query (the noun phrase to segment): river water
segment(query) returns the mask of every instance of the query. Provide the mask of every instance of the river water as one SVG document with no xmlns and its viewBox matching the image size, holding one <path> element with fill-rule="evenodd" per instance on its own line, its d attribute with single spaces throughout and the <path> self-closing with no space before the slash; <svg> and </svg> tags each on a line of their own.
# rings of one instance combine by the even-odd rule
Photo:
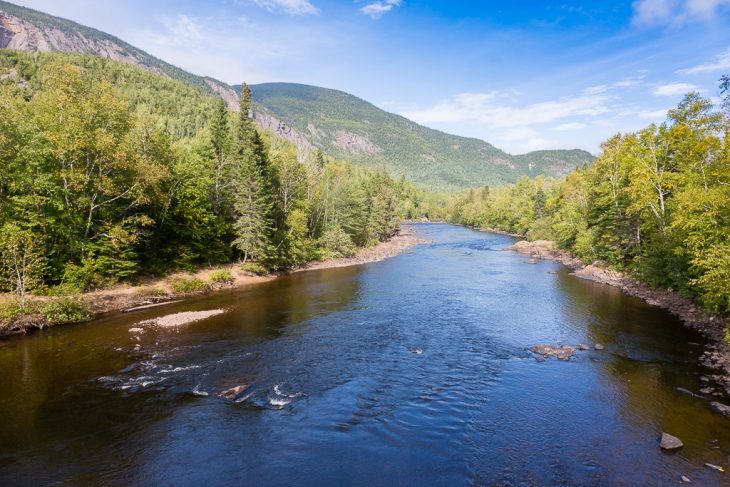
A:
<svg viewBox="0 0 730 487">
<path fill-rule="evenodd" d="M 696 485 L 728 485 L 728 475 L 707 468 L 705 462 L 728 467 L 730 421 L 709 409 L 705 401 L 675 390 L 676 386 L 698 392 L 704 371 L 697 363 L 703 340 L 668 314 L 610 287 L 575 278 L 563 266 L 545 260 L 531 266 L 523 256 L 502 250 L 512 238 L 448 225 L 416 225 L 417 231 L 433 241 L 387 261 L 355 267 L 299 273 L 262 284 L 129 314 L 115 314 L 88 324 L 60 327 L 0 342 L 0 485 L 222 485 L 675 485 L 684 474 Z M 177 329 L 147 329 L 143 334 L 128 331 L 141 321 L 177 311 L 225 309 L 226 313 Z M 527 350 L 537 343 L 604 343 L 606 350 L 578 352 L 571 361 L 539 360 Z M 661 452 L 657 439 L 663 430 L 680 437 L 686 445 L 676 454 Z M 219 391 L 244 383 L 252 385 L 238 404 L 216 397 Z"/>
</svg>

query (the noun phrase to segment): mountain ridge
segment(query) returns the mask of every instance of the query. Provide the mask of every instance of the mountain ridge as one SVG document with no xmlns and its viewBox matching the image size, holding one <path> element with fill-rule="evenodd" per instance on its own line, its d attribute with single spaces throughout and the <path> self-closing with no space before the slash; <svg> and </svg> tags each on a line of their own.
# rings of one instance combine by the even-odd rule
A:
<svg viewBox="0 0 730 487">
<path fill-rule="evenodd" d="M 254 93 L 254 118 L 259 125 L 295 143 L 303 154 L 319 149 L 329 155 L 369 166 L 385 166 L 393 173 L 433 189 L 456 190 L 471 187 L 512 183 L 524 175 L 562 177 L 578 166 L 591 162 L 594 156 L 584 151 L 576 150 L 538 151 L 520 155 L 511 155 L 483 140 L 450 134 L 422 126 L 402 116 L 387 112 L 366 101 L 343 91 L 293 83 L 264 83 L 251 86 Z M 15 49 L 36 52 L 81 52 L 131 64 L 195 87 L 209 95 L 222 97 L 230 109 L 238 110 L 238 96 L 236 88 L 210 77 L 195 75 L 162 60 L 110 34 L 58 17 L 0 0 L 0 48 Z"/>
</svg>

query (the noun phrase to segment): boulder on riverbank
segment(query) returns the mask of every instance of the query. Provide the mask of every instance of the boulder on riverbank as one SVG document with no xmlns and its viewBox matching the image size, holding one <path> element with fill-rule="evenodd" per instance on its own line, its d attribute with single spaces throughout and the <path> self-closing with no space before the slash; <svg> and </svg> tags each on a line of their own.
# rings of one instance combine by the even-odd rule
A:
<svg viewBox="0 0 730 487">
<path fill-rule="evenodd" d="M 683 442 L 678 438 L 667 433 L 662 433 L 660 444 L 661 448 L 668 451 L 674 451 L 679 449 L 683 447 Z"/>
</svg>

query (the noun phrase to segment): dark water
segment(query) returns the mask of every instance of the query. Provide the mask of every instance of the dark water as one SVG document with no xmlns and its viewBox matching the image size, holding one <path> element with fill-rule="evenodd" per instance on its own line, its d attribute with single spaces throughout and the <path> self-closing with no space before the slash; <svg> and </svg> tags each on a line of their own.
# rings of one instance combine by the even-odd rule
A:
<svg viewBox="0 0 730 487">
<path fill-rule="evenodd" d="M 85 484 L 136 485 L 674 485 L 685 474 L 697 485 L 727 485 L 728 476 L 706 468 L 705 461 L 728 467 L 730 421 L 709 410 L 704 401 L 674 390 L 678 386 L 697 392 L 703 370 L 696 365 L 702 339 L 665 313 L 608 287 L 577 279 L 556 263 L 525 264 L 525 257 L 501 250 L 511 239 L 447 225 L 423 225 L 417 229 L 435 242 L 393 259 L 360 267 L 301 273 L 258 286 L 137 313 L 115 315 L 89 325 L 67 326 L 0 343 L 0 485 Z M 147 331 L 138 342 L 128 329 L 141 320 L 178 311 L 226 308 L 229 312 L 177 330 Z M 606 352 L 583 352 L 569 362 L 538 362 L 526 349 L 536 343 L 605 343 Z M 218 391 L 242 383 L 253 383 L 250 396 L 236 405 L 215 397 Z M 662 430 L 680 437 L 686 445 L 678 454 L 665 454 L 657 446 Z"/>
</svg>

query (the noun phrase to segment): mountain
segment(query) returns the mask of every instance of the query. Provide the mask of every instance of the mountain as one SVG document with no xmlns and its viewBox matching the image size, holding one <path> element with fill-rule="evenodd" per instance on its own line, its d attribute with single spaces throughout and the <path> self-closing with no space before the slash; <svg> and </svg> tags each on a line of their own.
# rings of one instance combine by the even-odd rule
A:
<svg viewBox="0 0 730 487">
<path fill-rule="evenodd" d="M 212 78 L 195 75 L 159 59 L 109 34 L 74 22 L 0 0 L 0 48 L 4 48 L 37 52 L 50 52 L 55 51 L 88 53 L 141 67 L 199 88 L 205 92 L 222 96 L 231 107 L 237 107 L 237 96 L 230 86 Z"/>
<path fill-rule="evenodd" d="M 450 190 L 487 185 L 498 185 L 513 182 L 523 175 L 563 177 L 576 167 L 591 161 L 594 157 L 584 151 L 541 151 L 515 156 L 509 154 L 482 140 L 457 136 L 424 127 L 396 114 L 389 113 L 361 99 L 340 91 L 291 83 L 267 83 L 252 86 L 255 101 L 254 116 L 260 125 L 295 143 L 304 152 L 320 148 L 327 154 L 363 165 L 387 167 L 390 172 L 433 189 Z M 238 95 L 233 87 L 212 78 L 195 75 L 163 61 L 107 33 L 37 11 L 0 1 L 0 48 L 37 52 L 61 51 L 86 53 L 134 65 L 182 82 L 207 94 L 221 96 L 232 110 L 237 110 Z"/>
<path fill-rule="evenodd" d="M 454 189 L 486 185 L 497 185 L 514 182 L 522 175 L 563 177 L 576 168 L 592 161 L 593 157 L 590 153 L 580 150 L 537 151 L 522 155 L 513 156 L 480 139 L 456 136 L 422 126 L 401 116 L 387 112 L 359 98 L 341 91 L 291 83 L 265 83 L 251 86 L 253 97 L 258 106 L 256 117 L 260 124 L 292 140 L 322 149 L 326 153 L 366 165 L 385 165 L 392 172 L 433 188 Z"/>
</svg>

